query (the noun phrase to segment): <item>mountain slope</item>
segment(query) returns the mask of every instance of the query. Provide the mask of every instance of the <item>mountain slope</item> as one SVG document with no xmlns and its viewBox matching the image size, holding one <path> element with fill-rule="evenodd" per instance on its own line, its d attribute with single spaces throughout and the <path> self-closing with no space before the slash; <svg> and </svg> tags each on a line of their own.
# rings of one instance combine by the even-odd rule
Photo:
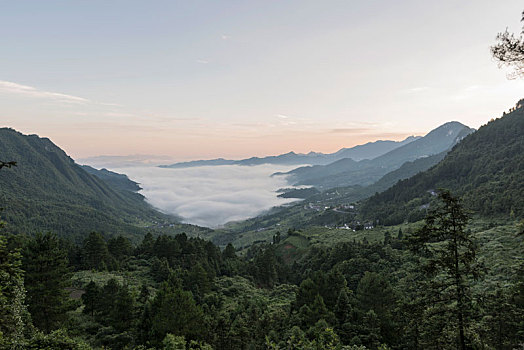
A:
<svg viewBox="0 0 524 350">
<path fill-rule="evenodd" d="M 170 218 L 160 213 L 147 204 L 141 195 L 132 191 L 115 189 L 96 176 L 91 175 L 78 165 L 62 150 L 46 138 L 41 138 L 35 135 L 24 135 L 9 128 L 1 128 L 0 133 L 0 158 L 17 161 L 17 166 L 10 169 L 1 169 L 0 174 L 0 203 L 5 209 L 1 215 L 8 223 L 11 231 L 20 232 L 30 232 L 51 230 L 62 235 L 77 236 L 94 230 L 115 233 L 124 233 L 131 234 L 144 231 L 139 226 L 146 222 L 170 220 Z"/>
<path fill-rule="evenodd" d="M 339 159 L 350 158 L 356 161 L 367 159 L 374 159 L 395 149 L 403 146 L 408 144 L 421 138 L 420 136 L 411 136 L 400 142 L 390 141 L 383 141 L 381 140 L 373 142 L 369 142 L 363 145 L 359 145 L 351 148 L 344 148 L 332 154 Z"/>
<path fill-rule="evenodd" d="M 342 203 L 351 203 L 368 198 L 378 192 L 384 191 L 397 183 L 398 181 L 406 179 L 430 168 L 435 165 L 443 159 L 447 153 L 447 151 L 438 154 L 422 158 L 412 161 L 405 162 L 401 167 L 388 173 L 382 177 L 376 182 L 367 186 L 357 186 L 337 187 L 334 196 L 333 191 L 329 191 L 328 196 L 322 193 L 309 198 L 310 201 L 318 201 L 326 205 L 336 205 Z"/>
<path fill-rule="evenodd" d="M 425 136 L 395 149 L 379 157 L 369 160 L 363 160 L 359 162 L 346 162 L 340 161 L 326 165 L 301 167 L 284 174 L 290 175 L 290 180 L 297 185 L 310 185 L 325 189 L 336 187 L 358 185 L 366 186 L 374 183 L 387 173 L 399 168 L 403 163 L 426 157 L 443 152 L 449 149 L 474 130 L 458 122 L 449 122 L 433 130 Z"/>
<path fill-rule="evenodd" d="M 415 221 L 424 216 L 426 205 L 432 201 L 433 191 L 439 188 L 446 188 L 463 197 L 466 206 L 478 214 L 487 216 L 510 215 L 517 217 L 524 217 L 524 100 L 521 100 L 513 111 L 498 119 L 491 121 L 466 138 L 452 149 L 442 161 L 431 169 L 406 180 L 401 181 L 383 193 L 377 194 L 362 203 L 361 214 L 367 218 L 379 219 L 386 224 L 395 224 L 406 220 Z"/>
<path fill-rule="evenodd" d="M 160 167 L 173 168 L 184 168 L 202 166 L 233 165 L 239 165 L 248 166 L 266 164 L 291 165 L 311 164 L 314 165 L 324 165 L 346 158 L 350 158 L 354 160 L 373 159 L 399 147 L 406 145 L 418 139 L 420 137 L 411 136 L 402 141 L 379 140 L 350 148 L 344 148 L 334 153 L 328 153 L 328 154 L 312 152 L 305 154 L 290 152 L 276 156 L 258 157 L 252 157 L 247 159 L 237 160 L 229 160 L 221 158 L 208 160 L 200 160 L 185 162 L 181 162 L 169 165 L 163 165 Z"/>
<path fill-rule="evenodd" d="M 136 192 L 140 190 L 141 188 L 138 183 L 131 180 L 125 174 L 121 174 L 114 172 L 108 170 L 104 168 L 99 170 L 87 165 L 81 165 L 82 169 L 83 169 L 90 174 L 94 175 L 102 180 L 107 184 L 113 189 L 121 191 L 127 191 Z"/>
</svg>

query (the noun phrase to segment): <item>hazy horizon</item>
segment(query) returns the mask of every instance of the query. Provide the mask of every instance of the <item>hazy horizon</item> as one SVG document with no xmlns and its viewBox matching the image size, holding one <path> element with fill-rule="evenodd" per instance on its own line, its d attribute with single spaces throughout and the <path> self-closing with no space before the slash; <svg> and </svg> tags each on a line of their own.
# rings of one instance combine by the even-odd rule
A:
<svg viewBox="0 0 524 350">
<path fill-rule="evenodd" d="M 262 157 L 276 156 L 289 153 L 303 154 L 307 154 L 311 152 L 316 153 L 322 153 L 327 154 L 334 153 L 344 148 L 349 148 L 363 145 L 369 143 L 384 141 L 397 141 L 393 140 L 379 139 L 366 142 L 366 143 L 354 145 L 350 147 L 344 147 L 337 149 L 332 152 L 319 152 L 315 150 L 311 150 L 307 152 L 296 152 L 292 150 L 285 152 L 274 154 L 268 154 L 248 155 L 243 157 L 227 158 L 223 156 L 219 156 L 212 158 L 175 158 L 167 155 L 151 154 L 135 154 L 119 155 L 103 154 L 82 158 L 75 159 L 76 162 L 82 165 L 88 165 L 99 169 L 107 167 L 118 167 L 123 168 L 140 164 L 156 166 L 161 165 L 168 165 L 180 162 L 187 162 L 201 160 L 221 159 L 236 160 L 241 160 L 253 157 L 264 158 Z M 411 137 L 420 137 L 425 135 L 410 135 L 399 141 L 403 141 Z"/>
</svg>

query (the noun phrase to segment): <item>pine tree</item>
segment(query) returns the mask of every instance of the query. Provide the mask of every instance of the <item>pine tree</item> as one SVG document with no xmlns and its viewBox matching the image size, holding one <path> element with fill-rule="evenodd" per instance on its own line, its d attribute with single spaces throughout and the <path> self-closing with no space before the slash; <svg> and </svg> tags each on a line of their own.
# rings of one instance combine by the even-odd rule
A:
<svg viewBox="0 0 524 350">
<path fill-rule="evenodd" d="M 44 331 L 49 332 L 59 327 L 61 323 L 66 317 L 66 313 L 71 307 L 66 289 L 70 285 L 67 254 L 60 246 L 59 238 L 55 234 L 49 233 L 46 234 L 37 234 L 34 239 L 30 240 L 26 247 L 23 262 L 23 267 L 26 272 L 25 277 L 25 284 L 27 287 L 27 294 L 28 308 L 35 326 Z"/>
<path fill-rule="evenodd" d="M 236 257 L 235 249 L 231 243 L 229 243 L 226 247 L 222 253 L 222 258 L 225 259 L 235 259 Z"/>
<path fill-rule="evenodd" d="M 81 298 L 83 302 L 84 306 L 83 312 L 92 316 L 100 309 L 101 290 L 95 282 L 91 281 L 85 288 L 85 292 Z"/>
<path fill-rule="evenodd" d="M 383 275 L 373 272 L 366 272 L 360 281 L 356 292 L 357 306 L 363 314 L 368 312 L 373 311 L 379 322 L 381 339 L 385 341 L 393 342 L 395 337 L 394 325 L 392 316 L 396 302 L 396 297 L 394 291 L 389 282 Z"/>
<path fill-rule="evenodd" d="M 137 248 L 137 253 L 141 255 L 147 256 L 151 256 L 153 253 L 154 249 L 155 241 L 151 233 L 147 231 L 147 233 L 144 237 L 141 243 Z"/>
<path fill-rule="evenodd" d="M 335 316 L 337 320 L 338 325 L 340 326 L 349 321 L 352 311 L 352 307 L 348 296 L 345 288 L 340 291 L 339 295 L 334 311 Z"/>
<path fill-rule="evenodd" d="M 115 300 L 110 317 L 111 325 L 118 331 L 123 332 L 132 328 L 134 322 L 135 312 L 135 300 L 133 296 L 126 285 L 119 287 L 119 291 L 116 296 Z"/>
<path fill-rule="evenodd" d="M 111 262 L 109 258 L 109 254 L 106 242 L 100 233 L 92 232 L 85 240 L 83 246 L 83 257 L 84 267 L 88 269 L 105 270 Z"/>
<path fill-rule="evenodd" d="M 448 319 L 447 325 L 452 324 L 455 330 L 457 342 L 456 347 L 463 350 L 467 349 L 466 328 L 473 308 L 471 303 L 470 280 L 478 277 L 479 271 L 476 262 L 477 247 L 469 231 L 465 230 L 469 217 L 463 208 L 459 199 L 453 196 L 446 190 L 441 190 L 439 194 L 440 204 L 427 215 L 424 226 L 410 237 L 410 244 L 413 251 L 421 256 L 420 263 L 427 279 L 424 290 L 424 297 L 430 307 L 426 316 L 430 318 L 434 316 L 441 320 Z M 450 323 L 449 319 L 455 319 L 457 323 Z M 437 331 L 433 334 L 440 334 L 443 330 Z"/>
<path fill-rule="evenodd" d="M 133 252 L 133 247 L 130 240 L 120 235 L 116 238 L 113 238 L 109 240 L 107 244 L 109 253 L 118 261 L 122 261 L 131 256 Z"/>
</svg>

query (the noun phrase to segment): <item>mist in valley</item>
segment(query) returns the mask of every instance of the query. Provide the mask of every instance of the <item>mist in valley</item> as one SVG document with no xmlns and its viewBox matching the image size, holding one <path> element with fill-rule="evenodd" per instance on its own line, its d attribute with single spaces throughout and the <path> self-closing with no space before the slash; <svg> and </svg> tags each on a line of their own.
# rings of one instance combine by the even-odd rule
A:
<svg viewBox="0 0 524 350">
<path fill-rule="evenodd" d="M 277 166 L 273 165 L 243 166 L 232 165 L 224 166 L 209 166 L 178 169 L 172 169 L 140 165 L 135 167 L 115 168 L 108 167 L 110 170 L 125 174 L 132 180 L 138 182 L 142 188 L 140 192 L 151 205 L 166 213 L 176 215 L 182 218 L 184 222 L 214 228 L 231 221 L 241 220 L 256 216 L 272 207 L 286 204 L 297 200 L 277 197 L 276 190 L 290 186 L 285 176 L 271 176 L 274 172 L 283 171 L 288 171 L 296 167 Z"/>
</svg>

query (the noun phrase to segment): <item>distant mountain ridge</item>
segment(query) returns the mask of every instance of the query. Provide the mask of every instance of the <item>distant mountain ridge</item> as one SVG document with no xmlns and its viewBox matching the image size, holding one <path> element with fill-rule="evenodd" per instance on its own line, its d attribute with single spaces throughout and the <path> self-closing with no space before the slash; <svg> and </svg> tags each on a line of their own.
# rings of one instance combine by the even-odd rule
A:
<svg viewBox="0 0 524 350">
<path fill-rule="evenodd" d="M 327 165 L 306 166 L 295 169 L 286 173 L 275 173 L 275 175 L 287 175 L 292 183 L 296 185 L 309 185 L 324 189 L 337 187 L 358 185 L 367 186 L 372 184 L 388 173 L 399 168 L 406 162 L 414 161 L 418 159 L 435 155 L 450 149 L 466 136 L 476 130 L 457 122 L 448 122 L 431 131 L 425 136 L 412 141 L 370 160 L 356 161 L 350 158 L 345 158 Z"/>
<path fill-rule="evenodd" d="M 336 152 L 327 154 L 315 152 L 310 152 L 306 154 L 291 152 L 275 156 L 259 157 L 255 157 L 239 160 L 230 160 L 222 158 L 174 163 L 170 165 L 162 165 L 159 167 L 168 168 L 185 168 L 203 166 L 236 165 L 248 166 L 265 164 L 294 165 L 310 164 L 315 165 L 323 165 L 331 163 L 344 158 L 350 158 L 354 160 L 372 159 L 382 155 L 392 150 L 421 138 L 416 136 L 411 136 L 402 141 L 380 140 L 348 148 L 343 148 Z"/>
</svg>

